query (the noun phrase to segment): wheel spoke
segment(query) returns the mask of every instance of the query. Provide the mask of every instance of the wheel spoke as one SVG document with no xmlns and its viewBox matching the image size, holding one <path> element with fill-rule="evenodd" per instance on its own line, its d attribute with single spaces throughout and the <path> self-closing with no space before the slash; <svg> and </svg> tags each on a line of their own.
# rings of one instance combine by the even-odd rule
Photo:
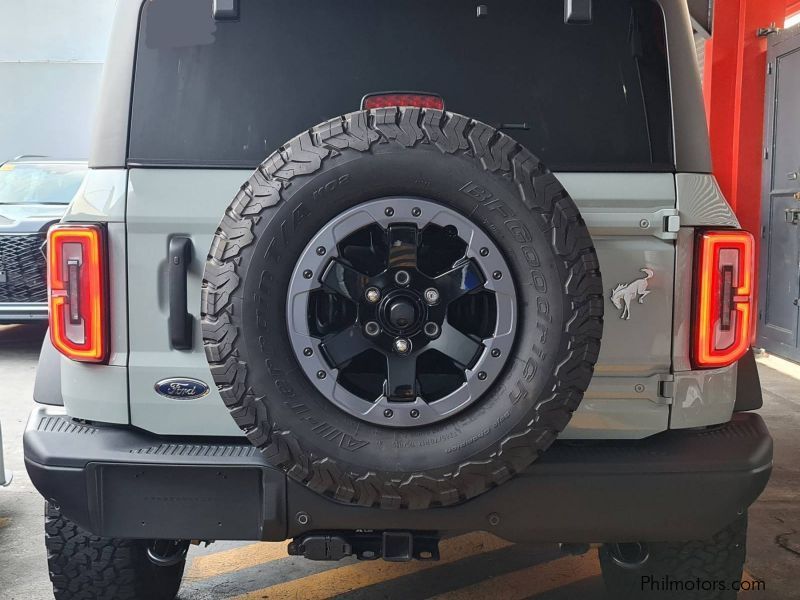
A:
<svg viewBox="0 0 800 600">
<path fill-rule="evenodd" d="M 463 368 L 469 368 L 472 364 L 483 347 L 482 343 L 463 333 L 446 321 L 442 326 L 440 335 L 428 345 L 428 348 L 437 350 L 451 359 L 459 366 Z"/>
<path fill-rule="evenodd" d="M 415 225 L 391 225 L 388 230 L 389 246 L 389 254 L 388 267 L 391 269 L 403 269 L 416 268 L 417 262 L 417 239 L 418 231 Z"/>
<path fill-rule="evenodd" d="M 391 400 L 398 401 L 414 401 L 416 397 L 416 358 L 412 356 L 403 357 L 390 354 L 387 358 L 387 395 Z"/>
<path fill-rule="evenodd" d="M 321 280 L 323 286 L 333 292 L 341 295 L 349 299 L 357 302 L 361 300 L 368 283 L 369 277 L 337 259 L 333 259 L 326 268 Z"/>
<path fill-rule="evenodd" d="M 470 292 L 482 287 L 486 281 L 478 265 L 471 259 L 462 263 L 451 270 L 442 274 L 435 278 L 434 283 L 440 294 L 441 301 L 448 303 L 453 301 Z"/>
<path fill-rule="evenodd" d="M 352 325 L 337 333 L 327 335 L 323 339 L 320 347 L 330 363 L 335 368 L 340 368 L 357 356 L 366 350 L 372 347 L 369 341 L 364 335 L 359 325 Z"/>
</svg>

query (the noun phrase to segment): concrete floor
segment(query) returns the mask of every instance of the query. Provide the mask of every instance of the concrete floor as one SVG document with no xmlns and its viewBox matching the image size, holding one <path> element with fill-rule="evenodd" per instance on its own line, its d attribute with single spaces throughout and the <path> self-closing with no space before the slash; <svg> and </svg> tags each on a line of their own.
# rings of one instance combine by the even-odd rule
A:
<svg viewBox="0 0 800 600">
<path fill-rule="evenodd" d="M 490 597 L 505 600 L 529 598 L 540 600 L 573 599 L 600 600 L 605 598 L 595 551 L 581 557 L 562 557 L 553 546 L 516 547 L 487 534 L 476 534 L 445 541 L 442 548 L 443 561 L 436 563 L 398 563 L 370 562 L 312 563 L 286 556 L 285 543 L 219 543 L 206 548 L 192 548 L 180 599 L 253 598 L 285 599 L 344 598 L 352 600 L 383 598 L 468 600 Z M 0 598 L 35 600 L 52 598 L 42 538 L 42 500 L 28 479 L 23 467 L 21 438 L 31 401 L 36 362 L 44 328 L 31 326 L 0 327 L 0 412 L 7 467 L 15 472 L 15 480 L 9 488 L 0 488 Z M 761 359 L 759 368 L 765 390 L 765 408 L 761 411 L 775 438 L 775 469 L 767 490 L 751 510 L 746 577 L 765 581 L 766 591 L 743 593 L 741 597 L 770 600 L 800 599 L 796 575 L 800 565 L 800 382 L 800 367 L 771 358 Z"/>
</svg>

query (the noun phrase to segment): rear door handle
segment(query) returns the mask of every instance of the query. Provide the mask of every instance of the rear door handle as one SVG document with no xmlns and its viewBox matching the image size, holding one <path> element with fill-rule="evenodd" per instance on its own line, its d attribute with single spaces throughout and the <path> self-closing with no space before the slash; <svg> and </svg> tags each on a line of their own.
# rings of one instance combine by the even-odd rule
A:
<svg viewBox="0 0 800 600">
<path fill-rule="evenodd" d="M 183 350 L 190 350 L 193 346 L 193 317 L 189 314 L 187 304 L 187 287 L 188 269 L 192 259 L 192 244 L 190 239 L 186 237 L 172 237 L 169 242 L 168 250 L 169 270 L 169 310 L 168 327 L 171 345 L 174 349 Z"/>
</svg>

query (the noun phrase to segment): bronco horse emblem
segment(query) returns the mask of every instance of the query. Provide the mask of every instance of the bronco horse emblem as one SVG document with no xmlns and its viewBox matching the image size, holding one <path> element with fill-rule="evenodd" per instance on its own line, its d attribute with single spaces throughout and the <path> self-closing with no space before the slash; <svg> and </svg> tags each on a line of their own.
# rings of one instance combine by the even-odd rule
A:
<svg viewBox="0 0 800 600">
<path fill-rule="evenodd" d="M 648 268 L 643 268 L 639 270 L 644 273 L 645 277 L 628 284 L 618 284 L 612 291 L 611 300 L 616 308 L 622 310 L 621 319 L 630 320 L 630 307 L 633 300 L 637 299 L 640 304 L 644 304 L 644 299 L 651 293 L 648 289 L 648 282 L 654 276 L 654 272 Z"/>
</svg>

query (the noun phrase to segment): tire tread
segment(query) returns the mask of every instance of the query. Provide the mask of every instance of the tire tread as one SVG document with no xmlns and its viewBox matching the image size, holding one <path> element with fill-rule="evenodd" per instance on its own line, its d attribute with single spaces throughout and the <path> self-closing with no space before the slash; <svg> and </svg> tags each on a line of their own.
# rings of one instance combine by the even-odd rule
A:
<svg viewBox="0 0 800 600">
<path fill-rule="evenodd" d="M 528 466 L 555 440 L 580 402 L 592 376 L 602 335 L 603 293 L 598 261 L 584 220 L 558 181 L 529 151 L 508 136 L 484 124 L 460 115 L 433 109 L 405 108 L 382 108 L 339 116 L 300 134 L 266 159 L 237 195 L 216 232 L 204 278 L 201 313 L 206 354 L 220 394 L 238 424 L 274 465 L 314 491 L 344 503 L 385 508 L 423 508 L 456 504 L 501 484 Z M 524 203 L 536 216 L 568 274 L 565 290 L 572 312 L 567 319 L 568 353 L 553 375 L 552 393 L 538 404 L 534 417 L 513 431 L 492 450 L 443 474 L 413 473 L 402 479 L 391 473 L 348 471 L 329 457 L 310 457 L 299 437 L 271 422 L 266 406 L 247 386 L 247 365 L 239 361 L 232 343 L 239 333 L 230 317 L 234 310 L 232 300 L 240 281 L 238 262 L 242 249 L 253 241 L 253 228 L 261 213 L 281 202 L 281 192 L 297 177 L 308 176 L 321 169 L 326 159 L 346 150 L 369 152 L 375 144 L 394 142 L 410 148 L 422 144 L 434 145 L 443 154 L 461 153 L 474 158 L 483 169 L 513 180 Z"/>
</svg>

